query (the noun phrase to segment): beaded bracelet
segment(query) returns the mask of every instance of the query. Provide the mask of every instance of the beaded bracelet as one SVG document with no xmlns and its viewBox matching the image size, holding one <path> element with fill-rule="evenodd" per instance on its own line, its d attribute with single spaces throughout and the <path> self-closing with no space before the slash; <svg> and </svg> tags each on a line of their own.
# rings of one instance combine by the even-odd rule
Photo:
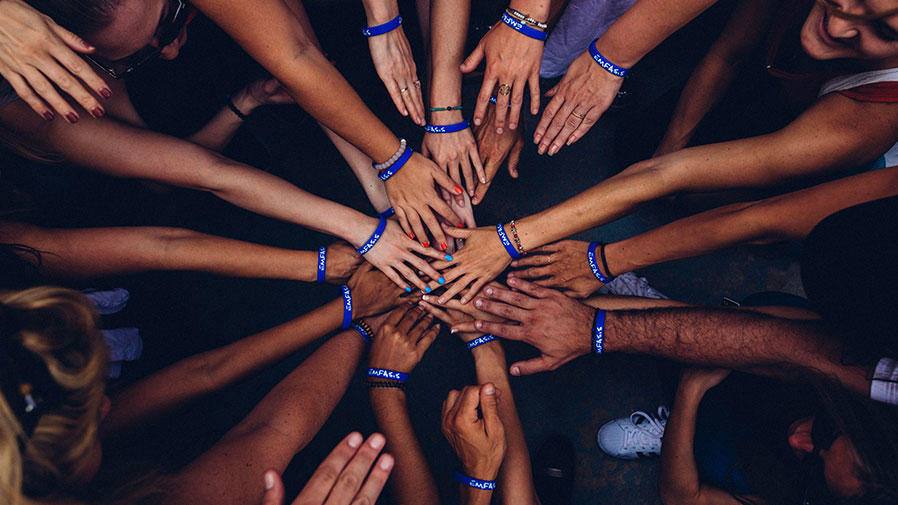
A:
<svg viewBox="0 0 898 505">
<path fill-rule="evenodd" d="M 449 107 L 444 107 L 428 108 L 429 113 L 430 112 L 449 111 L 457 110 L 461 110 L 464 108 L 461 106 L 447 106 Z"/>
<path fill-rule="evenodd" d="M 512 16 L 521 22 L 527 25 L 532 25 L 542 30 L 548 30 L 548 24 L 544 22 L 540 22 L 517 10 L 513 8 L 507 7 L 505 12 Z"/>
<path fill-rule="evenodd" d="M 507 25 L 516 31 L 528 37 L 541 41 L 545 41 L 549 33 L 538 30 L 524 24 L 513 17 L 506 12 L 503 12 L 502 17 L 502 21 Z"/>
<path fill-rule="evenodd" d="M 512 220 L 509 225 L 516 248 L 521 255 L 526 255 L 526 252 L 521 243 L 516 227 L 515 220 Z"/>
<path fill-rule="evenodd" d="M 597 242 L 591 242 L 588 247 L 587 256 L 588 264 L 597 280 L 605 284 L 609 283 L 612 279 L 601 272 L 596 261 L 595 249 L 601 243 Z"/>
<path fill-rule="evenodd" d="M 362 319 L 358 319 L 352 324 L 351 328 L 356 330 L 362 337 L 365 341 L 369 348 L 373 339 L 373 332 L 370 326 Z"/>
<path fill-rule="evenodd" d="M 369 379 L 365 381 L 368 388 L 398 389 L 404 391 L 406 391 L 407 386 L 405 382 L 391 381 L 378 381 Z"/>
<path fill-rule="evenodd" d="M 452 133 L 460 131 L 469 128 L 469 123 L 466 119 L 458 123 L 449 125 L 428 125 L 424 127 L 425 131 L 429 133 Z"/>
<path fill-rule="evenodd" d="M 321 283 L 325 283 L 326 263 L 326 247 L 321 246 L 318 250 L 318 258 L 317 267 L 316 282 Z"/>
<path fill-rule="evenodd" d="M 408 374 L 391 370 L 386 369 L 374 368 L 368 368 L 367 373 L 367 377 L 372 377 L 388 379 L 401 382 L 406 382 L 408 378 Z"/>
<path fill-rule="evenodd" d="M 503 246 L 511 257 L 513 259 L 517 259 L 521 258 L 521 255 L 516 249 L 509 239 L 504 229 L 504 225 L 500 222 L 496 227 L 497 233 L 500 240 Z"/>
<path fill-rule="evenodd" d="M 394 30 L 402 24 L 402 17 L 398 14 L 397 17 L 385 23 L 370 27 L 366 27 L 361 29 L 363 36 L 370 37 L 384 34 Z"/>
<path fill-rule="evenodd" d="M 483 490 L 493 490 L 496 486 L 496 480 L 483 480 L 474 478 L 466 475 L 457 470 L 455 470 L 453 474 L 454 478 L 459 482 L 473 488 Z"/>
<path fill-rule="evenodd" d="M 352 300 L 350 288 L 346 285 L 342 285 L 341 288 L 344 303 L 343 304 L 343 309 L 344 313 L 341 328 L 346 329 L 350 327 L 352 319 L 352 313 L 353 309 L 352 304 Z"/>
<path fill-rule="evenodd" d="M 366 242 L 362 246 L 357 249 L 357 251 L 360 255 L 364 255 L 373 248 L 381 237 L 385 229 L 386 225 L 386 218 L 382 216 L 379 219 L 378 224 L 374 232 Z"/>
<path fill-rule="evenodd" d="M 400 140 L 400 145 L 398 150 L 386 161 L 382 163 L 372 163 L 373 168 L 379 171 L 389 167 L 398 160 L 401 155 L 405 152 L 407 146 L 407 142 L 404 138 Z"/>
<path fill-rule="evenodd" d="M 596 309 L 592 331 L 592 345 L 593 353 L 598 355 L 603 353 L 604 333 L 604 326 L 606 314 L 606 311 L 600 309 Z"/>
<path fill-rule="evenodd" d="M 600 53 L 596 46 L 596 42 L 600 39 L 596 38 L 589 46 L 589 51 L 593 59 L 604 69 L 615 76 L 623 77 L 631 70 L 618 66 L 611 62 Z"/>
<path fill-rule="evenodd" d="M 475 348 L 498 339 L 496 336 L 491 334 L 486 334 L 471 341 L 466 344 L 469 351 L 473 350 Z"/>
<path fill-rule="evenodd" d="M 378 176 L 381 180 L 385 182 L 402 168 L 407 161 L 409 160 L 413 153 L 412 148 L 406 148 L 403 154 L 392 164 L 380 173 Z"/>
</svg>

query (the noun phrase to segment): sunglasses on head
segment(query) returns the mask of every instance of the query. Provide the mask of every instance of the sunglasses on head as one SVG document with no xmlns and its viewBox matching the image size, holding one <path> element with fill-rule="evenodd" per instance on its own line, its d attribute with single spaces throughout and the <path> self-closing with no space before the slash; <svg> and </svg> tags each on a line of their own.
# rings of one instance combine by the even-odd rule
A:
<svg viewBox="0 0 898 505">
<path fill-rule="evenodd" d="M 164 13 L 154 34 L 153 43 L 147 45 L 129 56 L 115 60 L 107 60 L 98 56 L 85 55 L 86 58 L 102 69 L 109 75 L 115 79 L 120 79 L 153 58 L 158 56 L 162 48 L 172 43 L 180 34 L 184 27 L 192 17 L 194 10 L 185 0 L 170 0 L 168 11 Z"/>
</svg>

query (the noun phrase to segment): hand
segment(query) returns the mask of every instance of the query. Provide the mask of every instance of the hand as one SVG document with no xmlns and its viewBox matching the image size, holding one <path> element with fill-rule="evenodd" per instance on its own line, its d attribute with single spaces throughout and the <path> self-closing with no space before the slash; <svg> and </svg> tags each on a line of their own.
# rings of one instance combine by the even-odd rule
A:
<svg viewBox="0 0 898 505">
<path fill-rule="evenodd" d="M 437 191 L 435 184 L 454 195 L 463 194 L 463 189 L 454 183 L 449 176 L 436 165 L 416 152 L 402 168 L 385 183 L 387 194 L 402 228 L 413 240 L 416 236 L 425 249 L 430 246 L 424 227 L 426 225 L 434 241 L 434 246 L 444 250 L 448 247 L 445 235 L 433 211 L 451 223 L 457 224 L 462 222 L 443 200 Z"/>
<path fill-rule="evenodd" d="M 289 104 L 296 103 L 286 90 L 275 78 L 258 80 L 252 83 L 242 90 L 232 96 L 232 100 L 234 104 L 243 114 L 248 115 L 259 106 L 269 104 Z"/>
<path fill-rule="evenodd" d="M 346 284 L 352 293 L 353 303 L 353 318 L 359 318 L 379 314 L 387 311 L 400 304 L 402 295 L 404 291 L 396 287 L 394 283 L 381 272 L 367 264 L 359 267 Z"/>
<path fill-rule="evenodd" d="M 516 129 L 497 134 L 491 126 L 496 107 L 491 105 L 487 109 L 485 122 L 480 126 L 474 126 L 474 132 L 480 157 L 484 165 L 485 181 L 478 186 L 472 201 L 475 205 L 480 203 L 483 199 L 501 165 L 507 158 L 509 175 L 513 178 L 518 178 L 517 166 L 520 159 L 520 154 L 524 144 L 522 132 Z"/>
<path fill-rule="evenodd" d="M 494 480 L 504 458 L 506 447 L 504 428 L 497 412 L 496 388 L 490 382 L 480 386 L 467 386 L 460 392 L 456 390 L 450 391 L 442 407 L 442 431 L 457 455 L 466 474 L 471 477 L 483 480 Z M 482 418 L 479 418 L 477 411 L 478 403 L 482 412 Z"/>
<path fill-rule="evenodd" d="M 341 284 L 346 283 L 356 270 L 364 263 L 363 259 L 350 244 L 340 241 L 327 246 L 326 258 L 325 281 L 332 284 Z"/>
<path fill-rule="evenodd" d="M 703 394 L 714 387 L 720 384 L 732 371 L 731 369 L 719 368 L 694 368 L 690 367 L 683 370 L 681 377 L 681 387 L 685 386 L 694 387 Z"/>
<path fill-rule="evenodd" d="M 524 87 L 529 86 L 531 101 L 531 115 L 538 114 L 540 97 L 539 82 L 539 68 L 543 51 L 543 42 L 526 36 L 516 31 L 499 20 L 488 33 L 483 37 L 474 50 L 461 65 L 461 72 L 468 73 L 474 71 L 482 60 L 486 58 L 486 67 L 474 114 L 474 125 L 479 126 L 484 123 L 485 114 L 489 100 L 496 86 L 504 84 L 511 86 L 511 95 L 497 93 L 497 111 L 493 124 L 498 134 L 502 133 L 507 121 L 508 129 L 515 130 L 519 123 L 520 109 L 523 103 Z"/>
<path fill-rule="evenodd" d="M 473 197 L 477 188 L 478 181 L 485 183 L 486 179 L 474 139 L 470 129 L 465 129 L 454 133 L 425 133 L 422 145 L 422 154 L 430 158 L 445 171 L 457 185 L 462 186 L 462 176 L 469 197 Z M 463 195 L 455 195 L 456 200 L 459 204 L 464 200 Z M 453 124 L 462 120 L 447 123 L 445 124 Z M 476 179 L 473 171 L 476 170 Z"/>
<path fill-rule="evenodd" d="M 493 334 L 501 338 L 523 341 L 539 349 L 542 353 L 539 357 L 510 365 L 511 375 L 526 375 L 555 369 L 579 356 L 587 354 L 591 351 L 591 330 L 596 309 L 585 305 L 554 290 L 547 289 L 517 278 L 508 279 L 508 286 L 521 291 L 516 292 L 492 286 L 486 288 L 480 297 L 475 300 L 476 308 L 519 324 L 505 324 L 480 320 L 453 325 L 452 330 L 469 332 L 474 331 Z"/>
<path fill-rule="evenodd" d="M 371 344 L 369 360 L 369 367 L 380 368 L 409 374 L 420 361 L 426 351 L 434 341 L 439 331 L 439 325 L 433 325 L 433 316 L 427 315 L 425 311 L 412 305 L 408 304 L 393 310 L 380 328 L 376 329 L 376 336 Z"/>
<path fill-rule="evenodd" d="M 505 322 L 505 320 L 491 314 L 478 310 L 471 304 L 461 304 L 457 299 L 452 299 L 442 306 L 435 305 L 437 297 L 424 295 L 418 305 L 435 317 L 444 323 L 451 326 L 460 323 L 477 319 L 498 322 Z M 460 332 L 456 334 L 466 343 L 477 338 L 484 334 L 480 332 Z"/>
<path fill-rule="evenodd" d="M 573 61 L 561 81 L 545 94 L 553 98 L 545 109 L 534 133 L 534 142 L 539 144 L 538 153 L 553 155 L 559 151 L 563 145 L 571 145 L 585 135 L 612 103 L 623 82 L 623 78 L 613 75 L 598 65 L 587 50 Z"/>
<path fill-rule="evenodd" d="M 430 284 L 431 290 L 440 287 L 436 281 L 441 275 L 426 261 L 412 252 L 436 259 L 445 259 L 445 254 L 426 247 L 411 239 L 402 232 L 399 226 L 394 220 L 390 219 L 379 241 L 363 256 L 367 261 L 379 269 L 398 286 L 404 289 L 411 289 L 409 282 L 422 291 L 429 286 L 414 273 L 413 267 L 433 279 Z M 372 233 L 376 227 L 376 221 L 372 220 L 370 226 Z M 357 245 L 361 246 L 365 242 L 361 242 Z"/>
<path fill-rule="evenodd" d="M 460 195 L 463 200 L 459 205 L 457 199 L 448 194 L 445 190 L 441 190 L 442 194 L 444 200 L 453 212 L 462 219 L 462 227 L 473 228 L 477 227 L 473 212 L 473 209 L 470 197 L 466 194 Z M 457 250 L 461 250 L 464 246 L 465 240 L 453 238 L 447 242 L 449 247 L 446 251 L 453 255 Z M 455 226 L 455 223 L 448 223 L 440 217 L 440 223 L 449 226 Z"/>
<path fill-rule="evenodd" d="M 438 303 L 443 304 L 466 288 L 469 288 L 461 298 L 462 305 L 468 303 L 480 290 L 486 283 L 496 278 L 510 264 L 510 258 L 497 235 L 495 227 L 482 227 L 471 229 L 447 228 L 447 233 L 454 238 L 465 239 L 465 247 L 456 253 L 452 262 L 446 261 L 436 261 L 430 264 L 442 272 L 448 288 L 440 297 Z"/>
<path fill-rule="evenodd" d="M 20 0 L 3 0 L 0 4 L 0 74 L 12 87 L 19 97 L 44 119 L 51 120 L 54 116 L 52 109 L 70 122 L 78 121 L 78 113 L 56 90 L 55 85 L 72 97 L 86 110 L 97 118 L 106 113 L 90 89 L 98 96 L 109 98 L 111 92 L 104 80 L 95 73 L 89 64 L 72 51 L 88 54 L 93 53 L 95 48 Z"/>
<path fill-rule="evenodd" d="M 323 505 L 326 500 L 329 505 L 347 505 L 358 503 L 375 503 L 379 496 L 393 468 L 394 460 L 390 454 L 384 454 L 377 458 L 385 443 L 384 436 L 376 433 L 370 436 L 363 446 L 360 433 L 352 433 L 343 440 L 324 460 L 293 502 L 293 505 Z M 283 505 L 285 496 L 283 483 L 276 470 L 267 470 L 264 475 L 265 490 L 260 505 Z"/>
<path fill-rule="evenodd" d="M 425 126 L 423 102 L 420 81 L 417 76 L 416 67 L 408 41 L 401 26 L 385 34 L 368 37 L 368 42 L 371 54 L 377 73 L 385 85 L 397 109 L 404 116 L 408 116 L 411 112 L 411 119 L 420 126 Z"/>
<path fill-rule="evenodd" d="M 604 285 L 597 279 L 590 269 L 587 259 L 588 242 L 569 240 L 563 240 L 534 249 L 528 252 L 528 256 L 511 262 L 511 267 L 526 267 L 521 270 L 509 272 L 508 278 L 518 278 L 530 280 L 536 285 L 560 289 L 564 294 L 577 298 L 586 298 Z"/>
</svg>

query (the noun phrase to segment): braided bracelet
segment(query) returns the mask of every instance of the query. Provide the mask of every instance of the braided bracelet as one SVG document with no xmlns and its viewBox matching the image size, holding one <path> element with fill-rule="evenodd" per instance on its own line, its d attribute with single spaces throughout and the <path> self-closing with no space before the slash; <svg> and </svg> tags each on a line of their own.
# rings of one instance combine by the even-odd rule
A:
<svg viewBox="0 0 898 505">
<path fill-rule="evenodd" d="M 367 37 L 370 37 L 384 34 L 394 30 L 402 24 L 402 17 L 397 14 L 397 17 L 385 23 L 375 26 L 362 28 L 362 34 Z"/>
<path fill-rule="evenodd" d="M 545 41 L 549 33 L 538 30 L 524 24 L 513 17 L 506 12 L 503 12 L 501 21 L 516 31 L 528 37 L 541 41 Z"/>
<path fill-rule="evenodd" d="M 469 128 L 469 122 L 466 120 L 461 121 L 461 122 L 449 125 L 428 125 L 424 127 L 425 131 L 429 133 L 452 133 L 460 131 Z"/>
<path fill-rule="evenodd" d="M 401 155 L 405 152 L 407 145 L 407 140 L 403 138 L 404 139 L 400 139 L 400 145 L 397 151 L 386 161 L 382 163 L 372 163 L 373 168 L 379 171 L 389 167 L 398 160 Z"/>
<path fill-rule="evenodd" d="M 589 51 L 593 59 L 604 69 L 615 76 L 623 77 L 631 70 L 616 65 L 603 56 L 596 47 L 597 37 L 589 46 Z"/>
</svg>

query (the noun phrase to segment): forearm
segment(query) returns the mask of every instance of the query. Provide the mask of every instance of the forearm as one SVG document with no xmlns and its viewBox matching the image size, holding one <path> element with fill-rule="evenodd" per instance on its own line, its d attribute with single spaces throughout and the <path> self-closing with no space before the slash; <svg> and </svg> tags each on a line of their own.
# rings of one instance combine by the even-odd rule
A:
<svg viewBox="0 0 898 505">
<path fill-rule="evenodd" d="M 664 430 L 659 481 L 659 492 L 665 504 L 682 503 L 693 503 L 699 494 L 700 482 L 694 455 L 694 440 L 698 408 L 704 393 L 682 379 L 677 390 L 672 410 Z"/>
<path fill-rule="evenodd" d="M 390 204 L 383 181 L 378 178 L 377 171 L 372 168 L 372 160 L 354 146 L 326 127 L 321 125 L 322 129 L 340 153 L 360 182 L 370 202 L 377 212 L 382 212 L 390 208 Z"/>
<path fill-rule="evenodd" d="M 493 492 L 489 490 L 483 490 L 475 489 L 464 484 L 460 484 L 460 505 L 490 505 Z"/>
<path fill-rule="evenodd" d="M 425 505 L 436 505 L 440 503 L 436 485 L 423 452 L 418 441 L 409 417 L 406 401 L 406 393 L 398 389 L 369 388 L 372 407 L 378 427 L 387 440 L 387 451 L 395 457 L 395 466 L 391 478 L 391 486 L 397 502 L 410 505 L 418 504 Z"/>
<path fill-rule="evenodd" d="M 477 347 L 473 351 L 478 384 L 492 383 L 501 392 L 498 407 L 498 413 L 504 427 L 507 445 L 506 454 L 499 472 L 497 488 L 503 504 L 512 505 L 539 504 L 534 485 L 529 453 L 522 425 L 517 412 L 507 372 L 507 364 L 501 342 L 497 340 Z"/>
<path fill-rule="evenodd" d="M 227 106 L 223 106 L 219 111 L 203 128 L 186 138 L 187 140 L 213 151 L 219 152 L 225 148 L 237 130 L 242 124 L 244 120 Z M 231 101 L 240 113 L 248 116 L 259 104 L 243 90 L 232 96 Z"/>
<path fill-rule="evenodd" d="M 820 377 L 838 382 L 849 389 L 864 395 L 869 394 L 870 383 L 866 367 L 841 364 L 842 340 L 820 321 L 783 319 L 754 312 L 729 309 L 692 308 L 672 308 L 636 311 L 610 311 L 606 314 L 604 351 L 651 355 L 696 365 L 731 368 L 788 380 L 806 380 L 810 377 Z M 588 340 L 588 333 L 582 337 Z"/>
<path fill-rule="evenodd" d="M 104 422 L 104 431 L 108 433 L 120 432 L 175 408 L 201 396 L 221 389 L 288 356 L 322 336 L 338 328 L 342 320 L 342 300 L 335 300 L 309 313 L 283 324 L 217 349 L 192 356 L 176 363 L 140 381 L 117 395 L 114 400 L 114 407 Z"/>
<path fill-rule="evenodd" d="M 362 0 L 362 1 L 369 27 L 385 23 L 399 15 L 399 9 L 397 0 Z"/>
<path fill-rule="evenodd" d="M 470 0 L 447 0 L 431 2 L 430 29 L 429 62 L 428 75 L 431 81 L 428 87 L 430 108 L 462 106 L 462 74 L 459 67 L 464 58 L 464 46 L 470 17 Z M 461 121 L 462 115 L 461 110 L 428 112 L 431 124 L 450 124 Z"/>
</svg>

